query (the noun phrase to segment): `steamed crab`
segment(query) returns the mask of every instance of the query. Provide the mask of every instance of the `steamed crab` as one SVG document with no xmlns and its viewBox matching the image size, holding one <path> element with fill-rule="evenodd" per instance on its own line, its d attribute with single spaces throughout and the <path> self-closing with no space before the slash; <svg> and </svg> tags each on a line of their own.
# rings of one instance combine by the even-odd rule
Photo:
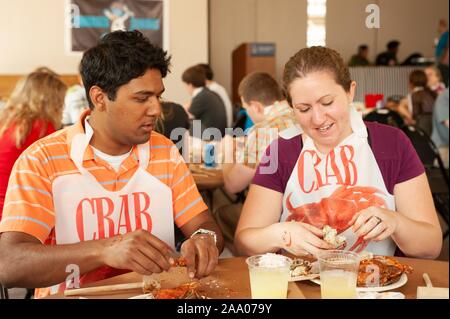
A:
<svg viewBox="0 0 450 319">
<path fill-rule="evenodd" d="M 386 203 L 384 199 L 376 194 L 384 194 L 381 191 L 373 187 L 343 185 L 335 190 L 329 197 L 324 198 L 320 201 L 315 203 L 309 203 L 298 207 L 294 207 L 291 202 L 291 197 L 292 193 L 288 195 L 286 203 L 287 208 L 291 214 L 288 216 L 287 221 L 293 220 L 307 223 L 319 228 L 323 228 L 328 226 L 336 230 L 338 234 L 343 232 L 350 227 L 349 223 L 355 214 L 362 210 L 372 206 L 386 207 Z M 368 242 L 361 237 L 359 237 L 353 246 L 349 250 L 357 252 L 361 252 L 367 246 Z"/>
</svg>

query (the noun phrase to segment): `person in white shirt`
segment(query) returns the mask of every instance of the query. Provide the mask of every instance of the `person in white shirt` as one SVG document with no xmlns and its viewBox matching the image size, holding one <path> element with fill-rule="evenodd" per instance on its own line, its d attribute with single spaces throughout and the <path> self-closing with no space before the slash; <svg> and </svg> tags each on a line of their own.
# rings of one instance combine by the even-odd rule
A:
<svg viewBox="0 0 450 319">
<path fill-rule="evenodd" d="M 233 121 L 234 109 L 228 94 L 225 88 L 221 85 L 213 80 L 214 74 L 209 64 L 197 64 L 205 71 L 206 81 L 206 86 L 212 91 L 218 94 L 222 100 L 225 106 L 227 119 L 227 127 L 232 127 Z"/>
<path fill-rule="evenodd" d="M 67 91 L 64 102 L 64 106 L 62 118 L 62 122 L 63 126 L 71 125 L 77 122 L 80 116 L 88 107 L 88 102 L 86 97 L 86 93 L 80 76 L 78 76 L 80 84 L 76 84 L 70 87 Z"/>
</svg>

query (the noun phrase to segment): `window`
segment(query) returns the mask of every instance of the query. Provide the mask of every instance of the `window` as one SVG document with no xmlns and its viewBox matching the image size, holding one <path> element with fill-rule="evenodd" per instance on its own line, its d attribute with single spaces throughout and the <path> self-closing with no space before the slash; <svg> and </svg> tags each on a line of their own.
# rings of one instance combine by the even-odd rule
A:
<svg viewBox="0 0 450 319">
<path fill-rule="evenodd" d="M 307 45 L 308 47 L 320 45 L 321 46 L 326 46 L 326 19 L 326 0 L 308 0 L 307 5 Z"/>
</svg>

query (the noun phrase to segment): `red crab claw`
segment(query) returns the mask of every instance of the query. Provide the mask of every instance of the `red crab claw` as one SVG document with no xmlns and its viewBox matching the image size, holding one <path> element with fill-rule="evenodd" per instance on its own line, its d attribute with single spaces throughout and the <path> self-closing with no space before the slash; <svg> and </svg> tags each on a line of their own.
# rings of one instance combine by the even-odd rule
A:
<svg viewBox="0 0 450 319">
<path fill-rule="evenodd" d="M 353 251 L 357 253 L 358 253 L 362 252 L 369 243 L 370 242 L 366 240 L 365 241 L 361 235 L 357 240 L 349 250 L 349 251 Z"/>
</svg>

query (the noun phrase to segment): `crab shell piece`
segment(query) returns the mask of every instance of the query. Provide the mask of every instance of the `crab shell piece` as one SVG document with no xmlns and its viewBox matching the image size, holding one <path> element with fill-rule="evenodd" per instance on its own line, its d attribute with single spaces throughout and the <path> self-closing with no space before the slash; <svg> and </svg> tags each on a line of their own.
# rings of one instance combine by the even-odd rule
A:
<svg viewBox="0 0 450 319">
<path fill-rule="evenodd" d="M 176 259 L 172 265 L 172 267 L 186 267 L 187 265 L 187 259 L 183 257 L 178 257 L 180 258 Z"/>
<path fill-rule="evenodd" d="M 191 282 L 179 286 L 174 288 L 159 289 L 154 292 L 155 299 L 205 299 L 206 297 L 201 295 L 198 290 L 199 286 L 199 282 Z"/>
<path fill-rule="evenodd" d="M 392 257 L 384 256 L 375 256 L 370 259 L 365 259 L 360 262 L 358 277 L 357 282 L 358 287 L 365 287 L 384 286 L 392 284 L 398 281 L 403 273 L 410 274 L 413 270 L 412 266 L 402 264 Z"/>
</svg>

